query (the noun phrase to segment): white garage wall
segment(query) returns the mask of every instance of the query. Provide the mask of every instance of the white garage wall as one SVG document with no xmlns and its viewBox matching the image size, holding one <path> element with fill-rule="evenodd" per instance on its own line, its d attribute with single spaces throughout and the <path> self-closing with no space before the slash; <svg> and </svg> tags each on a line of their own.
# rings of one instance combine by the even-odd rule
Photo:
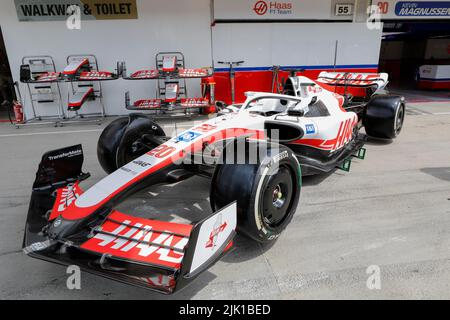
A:
<svg viewBox="0 0 450 320">
<path fill-rule="evenodd" d="M 13 0 L 3 0 L 0 5 L 0 23 L 3 33 L 14 80 L 19 80 L 19 71 L 22 55 L 53 55 L 58 69 L 64 69 L 66 55 L 81 53 L 91 53 L 96 55 L 99 61 L 100 69 L 113 71 L 118 60 L 127 61 L 128 72 L 141 68 L 154 67 L 154 55 L 160 51 L 180 51 L 184 53 L 188 67 L 211 66 L 210 0 L 137 0 L 139 19 L 132 20 L 82 21 L 82 30 L 68 30 L 63 22 L 18 22 Z M 132 98 L 155 97 L 155 83 L 151 81 L 126 81 L 122 79 L 103 83 L 104 99 L 108 114 L 118 114 L 125 113 L 124 102 L 124 92 L 130 89 Z M 193 80 L 188 83 L 191 97 L 200 94 L 199 80 Z M 62 83 L 63 93 L 63 100 L 67 101 L 66 85 Z M 22 86 L 22 95 L 26 92 L 24 84 Z M 97 108 L 94 101 L 89 107 Z"/>
<path fill-rule="evenodd" d="M 314 66 L 333 65 L 335 52 L 335 42 L 338 41 L 337 64 L 342 66 L 351 65 L 378 65 L 381 40 L 381 30 L 369 30 L 364 23 L 230 23 L 228 24 L 218 24 L 213 27 L 213 47 L 214 61 L 224 60 L 228 61 L 245 60 L 243 67 L 268 67 L 273 65 L 292 66 Z M 216 68 L 221 66 L 216 64 Z"/>
<path fill-rule="evenodd" d="M 98 57 L 100 69 L 114 71 L 117 61 L 122 60 L 127 62 L 128 72 L 141 68 L 154 67 L 154 55 L 160 51 L 181 51 L 185 54 L 188 67 L 197 67 L 210 66 L 212 62 L 211 41 L 211 15 L 210 0 L 137 0 L 139 18 L 134 20 L 82 21 L 82 30 L 68 30 L 64 22 L 18 22 L 13 0 L 5 0 L 0 5 L 0 25 L 2 29 L 14 79 L 18 80 L 22 55 L 50 55 L 54 57 L 59 70 L 64 68 L 66 55 L 81 53 L 92 53 Z M 333 64 L 335 39 L 339 41 L 337 64 L 343 67 L 347 66 L 369 65 L 376 68 L 381 40 L 381 30 L 367 30 L 365 23 L 272 23 L 222 24 L 218 23 L 213 28 L 214 60 L 246 60 L 244 67 L 268 67 L 272 65 L 311 66 L 328 66 Z M 155 97 L 155 81 L 127 81 L 121 80 L 104 82 L 104 100 L 108 115 L 126 113 L 124 106 L 124 92 L 130 90 L 132 99 Z M 189 96 L 200 95 L 199 80 L 190 80 L 188 84 Z M 98 102 L 90 102 L 84 109 L 98 111 Z M 67 100 L 66 84 L 62 84 L 64 107 Z M 25 105 L 28 116 L 30 110 L 29 97 Z M 27 92 L 22 84 L 22 94 Z M 52 106 L 42 105 L 43 110 Z M 216 64 L 216 68 L 224 67 Z"/>
</svg>

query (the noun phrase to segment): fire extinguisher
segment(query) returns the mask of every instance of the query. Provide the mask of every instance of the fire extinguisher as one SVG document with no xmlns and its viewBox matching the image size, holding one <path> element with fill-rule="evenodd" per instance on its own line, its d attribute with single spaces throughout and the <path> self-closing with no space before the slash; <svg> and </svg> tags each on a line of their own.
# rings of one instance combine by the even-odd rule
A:
<svg viewBox="0 0 450 320">
<path fill-rule="evenodd" d="M 17 100 L 13 100 L 13 110 L 15 118 L 15 123 L 18 124 L 24 123 L 25 120 L 21 94 L 20 91 L 19 84 L 16 80 L 16 82 L 14 82 L 14 88 L 16 92 L 16 94 Z"/>
<path fill-rule="evenodd" d="M 215 111 L 215 87 L 216 83 L 214 79 L 214 76 L 209 76 L 211 77 L 202 78 L 201 82 L 202 94 L 203 98 L 204 98 L 208 99 L 209 105 L 209 107 L 206 107 L 202 109 L 203 114 L 207 114 L 214 113 Z"/>
<path fill-rule="evenodd" d="M 19 123 L 23 123 L 24 119 L 23 107 L 21 103 L 18 101 L 13 101 L 13 109 L 15 117 L 15 122 L 21 124 Z"/>
</svg>

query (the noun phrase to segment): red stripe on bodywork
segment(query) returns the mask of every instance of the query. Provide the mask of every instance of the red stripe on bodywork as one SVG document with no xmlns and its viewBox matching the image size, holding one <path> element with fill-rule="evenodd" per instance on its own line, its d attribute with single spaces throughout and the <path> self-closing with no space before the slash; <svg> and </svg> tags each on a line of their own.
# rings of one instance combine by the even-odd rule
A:
<svg viewBox="0 0 450 320">
<path fill-rule="evenodd" d="M 346 143 L 351 137 L 353 130 L 353 128 L 356 124 L 358 122 L 353 119 L 348 119 L 340 123 L 340 126 L 336 138 L 330 140 L 316 139 L 301 139 L 291 142 L 291 144 L 302 145 L 313 147 L 319 149 L 328 151 L 332 151 L 338 149 Z"/>
<path fill-rule="evenodd" d="M 345 140 L 346 133 L 348 129 L 350 121 L 350 119 L 347 119 L 344 123 L 344 127 L 342 132 L 339 136 L 338 134 L 338 143 L 337 141 L 336 149 L 340 148 L 343 144 L 344 144 Z"/>
<path fill-rule="evenodd" d="M 65 187 L 56 190 L 56 199 L 49 217 L 49 222 L 55 219 L 82 194 L 83 190 L 79 187 L 79 183 L 77 180 L 73 185 L 69 185 Z"/>
<path fill-rule="evenodd" d="M 187 153 L 193 153 L 203 149 L 205 143 L 211 144 L 216 143 L 222 140 L 244 136 L 247 136 L 251 139 L 255 139 L 264 140 L 265 136 L 264 131 L 241 128 L 228 128 L 205 137 L 204 138 L 189 145 L 182 150 L 173 154 L 167 155 L 167 158 L 155 165 L 151 167 L 146 171 L 137 176 L 121 187 L 117 189 L 102 201 L 93 206 L 84 208 L 77 207 L 74 203 L 65 210 L 62 215 L 64 219 L 72 220 L 76 220 L 84 218 L 91 214 L 100 207 L 122 191 L 142 179 L 184 158 Z"/>
</svg>

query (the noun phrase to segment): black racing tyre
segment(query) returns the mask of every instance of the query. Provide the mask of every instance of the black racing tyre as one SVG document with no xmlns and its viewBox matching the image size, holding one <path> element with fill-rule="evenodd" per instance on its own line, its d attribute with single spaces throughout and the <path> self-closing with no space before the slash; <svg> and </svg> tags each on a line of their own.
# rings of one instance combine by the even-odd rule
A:
<svg viewBox="0 0 450 320">
<path fill-rule="evenodd" d="M 367 134 L 372 137 L 386 139 L 394 139 L 399 135 L 403 127 L 405 115 L 405 105 L 402 97 L 388 94 L 381 94 L 379 95 L 374 95 L 365 107 L 363 117 L 363 122 Z"/>
<path fill-rule="evenodd" d="M 211 185 L 210 198 L 212 210 L 216 211 L 237 200 L 237 230 L 260 243 L 269 243 L 278 238 L 281 233 L 290 222 L 296 210 L 299 201 L 301 188 L 301 169 L 297 159 L 290 149 L 282 145 L 267 144 L 262 153 L 261 159 L 255 164 L 250 164 L 247 157 L 243 164 L 229 164 L 225 162 L 216 166 Z M 230 145 L 228 145 L 223 152 L 225 154 L 229 151 Z"/>
<path fill-rule="evenodd" d="M 98 141 L 97 148 L 97 156 L 100 164 L 106 173 L 111 173 L 117 169 L 116 160 L 116 152 L 125 131 L 129 122 L 129 117 L 120 117 L 109 124 L 103 131 Z"/>
<path fill-rule="evenodd" d="M 165 133 L 161 127 L 152 121 L 152 119 L 144 115 L 138 114 L 131 114 L 128 116 L 119 118 L 110 123 L 103 131 L 99 139 L 97 146 L 97 153 L 98 159 L 102 167 L 107 173 L 111 173 L 124 165 L 140 156 L 150 150 L 140 144 L 136 143 L 144 134 L 164 137 Z M 146 141 L 147 146 L 152 143 Z M 157 147 L 156 143 L 153 147 Z"/>
</svg>

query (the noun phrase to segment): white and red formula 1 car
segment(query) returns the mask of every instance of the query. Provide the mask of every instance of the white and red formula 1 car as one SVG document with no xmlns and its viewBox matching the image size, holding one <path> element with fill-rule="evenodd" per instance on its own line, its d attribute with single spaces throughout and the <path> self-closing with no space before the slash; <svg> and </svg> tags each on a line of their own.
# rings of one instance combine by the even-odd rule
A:
<svg viewBox="0 0 450 320">
<path fill-rule="evenodd" d="M 355 103 L 350 96 L 343 96 L 328 90 L 317 81 L 300 76 L 290 78 L 286 81 L 283 94 L 247 92 L 247 101 L 241 106 L 229 106 L 221 110 L 218 116 L 172 137 L 167 137 L 162 128 L 146 115 L 134 114 L 114 120 L 103 132 L 98 143 L 98 156 L 102 167 L 110 174 L 83 193 L 79 183 L 89 176 L 82 172 L 83 153 L 80 145 L 49 152 L 43 156 L 35 181 L 25 230 L 24 249 L 30 256 L 62 264 L 76 264 L 88 271 L 113 279 L 172 294 L 209 267 L 230 249 L 236 230 L 261 243 L 274 242 L 289 223 L 297 209 L 301 190 L 302 175 L 328 172 L 338 167 L 348 169 L 351 156 L 363 158 L 365 135 L 359 132 L 364 125 L 367 134 L 380 138 L 393 139 L 400 133 L 405 113 L 403 98 L 376 91 L 367 102 Z M 149 213 L 140 207 L 141 212 L 132 214 L 117 210 L 118 205 L 140 190 L 159 184 L 166 184 L 186 179 L 196 174 L 211 179 L 210 190 L 211 213 L 202 220 L 189 223 L 174 223 L 169 220 L 170 211 L 161 221 L 149 219 Z M 382 87 L 373 82 L 370 86 Z"/>
</svg>

